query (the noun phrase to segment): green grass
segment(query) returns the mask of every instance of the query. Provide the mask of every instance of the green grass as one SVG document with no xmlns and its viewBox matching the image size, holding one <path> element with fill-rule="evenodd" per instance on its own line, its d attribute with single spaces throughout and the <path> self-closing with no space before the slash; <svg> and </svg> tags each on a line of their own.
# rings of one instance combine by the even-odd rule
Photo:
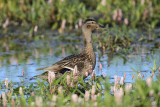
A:
<svg viewBox="0 0 160 107">
<path fill-rule="evenodd" d="M 101 24 L 107 24 L 111 26 L 127 26 L 135 28 L 137 27 L 142 28 L 140 27 L 154 28 L 155 26 L 159 26 L 158 24 L 160 21 L 160 13 L 159 9 L 160 5 L 160 1 L 158 0 L 144 0 L 144 3 L 142 2 L 143 0 L 135 1 L 137 0 L 127 0 L 123 1 L 115 0 L 97 0 L 91 1 L 71 0 L 35 0 L 37 1 L 27 0 L 16 1 L 8 0 L 1 0 L 0 3 L 0 11 L 1 9 L 0 16 L 1 16 L 0 21 L 0 26 L 6 25 L 5 24 L 6 20 L 9 19 L 9 24 L 13 25 L 13 24 L 25 26 L 30 28 L 32 25 L 33 29 L 36 24 L 40 27 L 44 27 L 48 26 L 49 28 L 56 29 L 61 28 L 61 24 L 63 20 L 66 20 L 66 26 L 71 29 L 75 28 L 76 23 L 78 25 L 80 19 L 85 19 L 90 17 L 93 18 L 97 19 Z M 106 1 L 106 4 L 102 3 L 102 1 Z"/>
<path fill-rule="evenodd" d="M 69 84 L 67 85 L 67 81 L 65 76 L 56 80 L 53 80 L 51 84 L 46 83 L 45 81 L 41 81 L 37 80 L 37 84 L 32 84 L 29 86 L 25 86 L 21 85 L 20 87 L 14 88 L 13 87 L 13 83 L 11 82 L 9 83 L 9 87 L 5 89 L 4 81 L 1 82 L 0 86 L 0 90 L 2 93 L 0 103 L 1 106 L 21 106 L 25 107 L 28 106 L 32 107 L 59 106 L 105 106 L 107 105 L 109 107 L 114 106 L 125 107 L 132 106 L 136 106 L 140 107 L 143 106 L 147 107 L 152 106 L 158 106 L 160 103 L 160 79 L 158 75 L 157 78 L 159 78 L 155 81 L 152 80 L 152 77 L 148 77 L 147 80 L 144 80 L 143 77 L 137 77 L 134 82 L 130 83 L 126 83 L 124 79 L 124 83 L 120 82 L 110 83 L 108 77 L 105 78 L 100 76 L 99 77 L 95 76 L 93 80 L 93 75 L 92 78 L 88 78 L 89 80 L 88 82 L 83 80 L 81 77 L 77 83 L 76 83 L 74 87 L 72 87 L 69 85 L 75 79 L 71 79 Z M 113 88 L 116 87 L 115 89 Z"/>
</svg>

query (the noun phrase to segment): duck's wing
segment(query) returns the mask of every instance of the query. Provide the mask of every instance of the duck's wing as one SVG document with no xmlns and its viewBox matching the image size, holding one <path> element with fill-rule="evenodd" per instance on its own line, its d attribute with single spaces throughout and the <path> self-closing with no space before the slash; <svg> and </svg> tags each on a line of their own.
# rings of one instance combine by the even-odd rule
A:
<svg viewBox="0 0 160 107">
<path fill-rule="evenodd" d="M 76 54 L 78 55 L 71 55 L 67 57 L 66 57 L 63 59 L 59 61 L 51 66 L 43 68 L 37 69 L 38 70 L 53 71 L 51 72 L 59 73 L 57 72 L 64 73 L 66 71 L 73 71 L 76 64 L 78 69 L 79 70 L 84 67 L 84 62 L 86 59 L 85 55 L 81 54 Z"/>
</svg>

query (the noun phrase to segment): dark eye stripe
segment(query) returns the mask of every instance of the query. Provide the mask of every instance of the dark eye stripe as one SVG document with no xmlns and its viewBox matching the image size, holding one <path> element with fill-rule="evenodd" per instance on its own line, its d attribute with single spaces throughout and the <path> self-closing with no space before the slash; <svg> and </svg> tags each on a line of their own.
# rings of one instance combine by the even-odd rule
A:
<svg viewBox="0 0 160 107">
<path fill-rule="evenodd" d="M 87 22 L 87 24 L 96 24 L 96 22 L 92 21 L 91 22 Z"/>
</svg>

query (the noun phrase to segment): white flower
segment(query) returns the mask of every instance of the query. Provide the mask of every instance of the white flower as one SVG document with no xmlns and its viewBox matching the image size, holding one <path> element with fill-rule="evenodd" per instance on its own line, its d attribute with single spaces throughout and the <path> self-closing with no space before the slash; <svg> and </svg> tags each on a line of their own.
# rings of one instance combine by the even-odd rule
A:
<svg viewBox="0 0 160 107">
<path fill-rule="evenodd" d="M 23 94 L 23 91 L 21 86 L 19 89 L 19 93 L 22 94 Z"/>
<path fill-rule="evenodd" d="M 89 92 L 89 91 L 85 91 L 85 101 L 89 101 L 89 95 L 90 97 Z"/>
<path fill-rule="evenodd" d="M 132 88 L 132 84 L 130 83 L 131 84 L 127 84 L 126 83 L 125 88 L 126 93 L 129 93 L 130 92 Z"/>
<path fill-rule="evenodd" d="M 106 0 L 101 0 L 101 5 L 105 6 L 106 4 Z"/>
<path fill-rule="evenodd" d="M 76 103 L 77 103 L 78 99 L 78 98 L 77 94 L 73 94 L 72 97 L 73 102 Z"/>
<path fill-rule="evenodd" d="M 150 87 L 152 86 L 152 78 L 150 77 L 148 77 L 146 81 L 147 86 Z"/>
<path fill-rule="evenodd" d="M 42 97 L 40 97 L 36 96 L 36 105 L 37 107 L 41 107 L 43 102 L 43 101 Z"/>
<path fill-rule="evenodd" d="M 123 85 L 124 83 L 124 78 L 122 76 L 121 79 L 120 84 Z"/>
<path fill-rule="evenodd" d="M 9 84 L 8 78 L 6 78 L 5 81 L 6 90 L 8 88 L 8 84 Z"/>
</svg>

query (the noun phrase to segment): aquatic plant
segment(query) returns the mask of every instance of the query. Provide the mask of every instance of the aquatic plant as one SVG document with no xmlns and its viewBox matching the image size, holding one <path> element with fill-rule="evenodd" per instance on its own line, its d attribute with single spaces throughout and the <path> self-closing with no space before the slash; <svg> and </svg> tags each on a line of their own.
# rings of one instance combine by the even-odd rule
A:
<svg viewBox="0 0 160 107">
<path fill-rule="evenodd" d="M 95 80 L 92 80 L 91 76 L 89 81 L 84 83 L 83 79 L 80 79 L 76 86 L 72 87 L 68 87 L 67 84 L 66 78 L 62 78 L 57 80 L 53 80 L 51 85 L 38 80 L 36 85 L 31 84 L 30 86 L 22 86 L 15 88 L 12 87 L 13 84 L 10 82 L 11 85 L 4 90 L 3 88 L 5 88 L 4 82 L 0 83 L 2 93 L 0 96 L 2 96 L 0 100 L 0 105 L 3 106 L 29 106 L 33 107 L 35 106 L 39 107 L 44 106 L 74 106 L 78 104 L 80 106 L 103 106 L 107 104 L 109 106 L 158 106 L 160 101 L 160 97 L 159 80 L 160 79 L 157 75 L 157 80 L 153 81 L 151 76 L 146 79 L 148 80 L 140 79 L 142 78 L 138 78 L 132 83 L 127 83 L 122 79 L 125 77 L 121 77 L 121 80 L 117 79 L 120 77 L 116 76 L 115 77 L 115 81 L 113 84 L 108 82 L 108 78 L 107 76 L 105 80 L 102 76 L 95 76 Z"/>
<path fill-rule="evenodd" d="M 133 0 L 122 1 L 114 0 L 115 1 L 109 0 L 101 0 L 87 1 L 75 0 L 77 1 L 71 0 L 46 0 L 35 0 L 37 1 L 26 0 L 14 1 L 10 0 L 6 1 L 7 0 L 1 0 L 0 3 L 0 11 L 1 9 L 0 17 L 1 15 L 0 22 L 0 26 L 1 26 L 5 29 L 10 25 L 20 25 L 34 29 L 35 28 L 48 26 L 50 28 L 54 29 L 58 29 L 59 27 L 59 31 L 63 31 L 66 27 L 70 29 L 76 28 L 80 27 L 79 21 L 80 21 L 85 18 L 89 17 L 98 18 L 98 21 L 104 24 L 107 24 L 113 26 L 117 26 L 117 25 L 121 26 L 140 27 L 138 26 L 153 28 L 158 25 L 159 21 L 159 12 L 160 2 L 157 0 L 141 0 L 137 1 Z"/>
</svg>

